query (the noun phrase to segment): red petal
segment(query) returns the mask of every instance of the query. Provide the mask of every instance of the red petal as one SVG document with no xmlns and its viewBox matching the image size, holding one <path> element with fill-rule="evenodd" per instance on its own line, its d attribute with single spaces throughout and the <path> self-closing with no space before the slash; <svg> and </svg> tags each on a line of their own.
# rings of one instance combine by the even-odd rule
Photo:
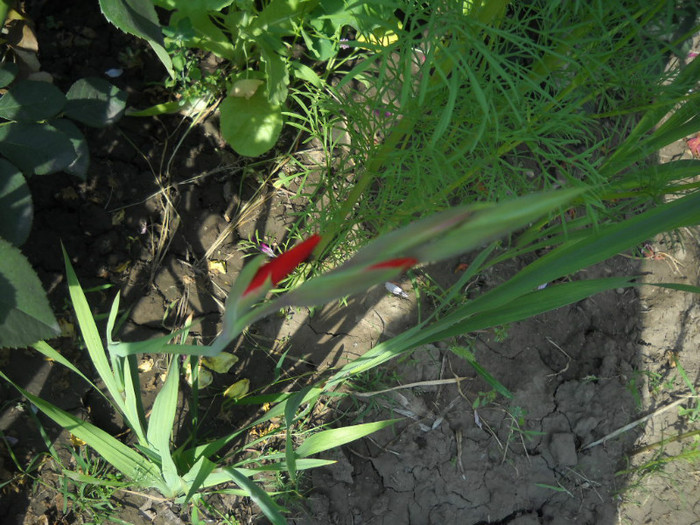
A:
<svg viewBox="0 0 700 525">
<path fill-rule="evenodd" d="M 370 270 L 374 269 L 393 268 L 401 268 L 402 270 L 406 270 L 417 264 L 419 262 L 418 259 L 413 258 L 409 257 L 399 258 L 389 260 L 373 265 L 369 267 Z"/>
<path fill-rule="evenodd" d="M 273 285 L 275 285 L 287 276 L 298 266 L 308 258 L 321 239 L 319 235 L 315 234 L 290 250 L 282 254 L 259 268 L 247 289 L 243 294 L 244 296 L 264 285 L 269 277 L 271 278 Z"/>
</svg>

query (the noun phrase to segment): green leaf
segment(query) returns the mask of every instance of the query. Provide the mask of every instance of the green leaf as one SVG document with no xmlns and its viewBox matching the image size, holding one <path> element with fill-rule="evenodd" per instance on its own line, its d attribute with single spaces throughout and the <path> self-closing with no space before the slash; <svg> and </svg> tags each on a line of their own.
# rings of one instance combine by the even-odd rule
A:
<svg viewBox="0 0 700 525">
<path fill-rule="evenodd" d="M 170 452 L 170 437 L 172 433 L 177 407 L 179 376 L 178 356 L 171 358 L 171 362 L 165 383 L 156 398 L 152 409 L 147 432 L 147 440 L 160 457 L 162 474 L 171 492 L 165 495 L 172 497 L 182 490 L 182 484 Z"/>
<path fill-rule="evenodd" d="M 40 340 L 57 336 L 60 332 L 59 328 L 39 279 L 29 263 L 19 250 L 0 237 L 0 348 L 14 348 L 28 346 Z"/>
<path fill-rule="evenodd" d="M 3 159 L 0 159 L 0 236 L 16 246 L 21 246 L 29 236 L 33 218 L 33 205 L 29 188 L 23 175 L 15 166 Z"/>
<path fill-rule="evenodd" d="M 126 413 L 124 402 L 118 382 L 109 364 L 92 312 L 65 250 L 62 246 L 70 297 L 82 335 L 92 363 L 106 387 L 115 404 L 122 413 Z"/>
<path fill-rule="evenodd" d="M 47 119 L 56 115 L 62 110 L 66 103 L 66 98 L 60 90 L 50 83 L 37 81 L 23 80 L 12 86 L 8 92 L 0 98 L 0 117 L 9 120 L 13 120 L 33 122 Z"/>
<path fill-rule="evenodd" d="M 58 129 L 47 124 L 11 122 L 0 127 L 0 153 L 6 157 L 24 172 L 30 174 L 44 175 L 61 171 L 72 163 L 75 159 L 75 150 L 68 136 Z"/>
<path fill-rule="evenodd" d="M 393 419 L 344 427 L 333 429 L 325 430 L 312 435 L 305 440 L 296 450 L 297 456 L 303 458 L 328 450 L 341 446 L 345 444 L 364 437 L 372 433 L 387 427 L 401 419 Z"/>
<path fill-rule="evenodd" d="M 258 89 L 254 95 L 248 99 L 241 97 L 227 97 L 220 106 L 221 122 L 221 131 L 223 136 L 236 152 L 242 155 L 252 157 L 259 156 L 271 149 L 275 144 L 281 132 L 283 122 L 281 106 L 270 104 L 262 89 Z"/>
<path fill-rule="evenodd" d="M 307 66 L 297 61 L 293 61 L 289 63 L 290 67 L 294 76 L 298 79 L 306 81 L 313 85 L 314 87 L 321 88 L 323 85 L 323 81 L 314 70 Z"/>
<path fill-rule="evenodd" d="M 267 81 L 266 85 L 268 94 L 268 99 L 271 105 L 278 106 L 282 104 L 286 101 L 288 95 L 289 75 L 285 58 L 271 45 L 260 45 L 261 58 L 264 64 Z"/>
<path fill-rule="evenodd" d="M 127 94 L 123 91 L 103 79 L 95 78 L 85 78 L 77 81 L 73 84 L 66 95 L 68 100 L 65 109 L 66 116 L 92 127 L 103 127 L 114 123 L 122 117 L 126 108 Z"/>
<path fill-rule="evenodd" d="M 452 352 L 466 360 L 485 381 L 497 392 L 508 399 L 512 399 L 513 394 L 486 370 L 478 363 L 473 353 L 467 348 L 459 346 L 451 346 L 450 349 Z"/>
<path fill-rule="evenodd" d="M 68 173 L 74 175 L 85 181 L 87 177 L 87 172 L 90 160 L 89 149 L 86 140 L 83 134 L 73 122 L 65 119 L 52 119 L 49 123 L 62 132 L 69 138 L 73 148 L 75 157 L 73 161 L 62 170 Z"/>
<path fill-rule="evenodd" d="M 183 476 L 184 483 L 189 487 L 183 504 L 187 504 L 191 499 L 203 485 L 209 476 L 216 467 L 216 464 L 204 457 L 200 457 L 198 461 L 192 467 L 189 472 Z"/>
<path fill-rule="evenodd" d="M 229 475 L 230 479 L 242 488 L 248 495 L 260 508 L 268 519 L 275 525 L 286 525 L 287 522 L 270 496 L 260 487 L 255 483 L 247 478 L 239 469 L 233 468 L 225 468 L 224 471 Z"/>
<path fill-rule="evenodd" d="M 145 39 L 152 48 L 165 67 L 171 78 L 175 78 L 171 59 L 164 47 L 164 41 L 156 12 L 151 1 L 147 0 L 99 0 L 100 7 L 105 18 L 123 32 Z"/>
<path fill-rule="evenodd" d="M 55 422 L 78 438 L 84 441 L 91 447 L 104 459 L 118 470 L 140 486 L 157 488 L 159 490 L 163 490 L 163 485 L 155 465 L 101 429 L 64 411 L 52 404 L 34 395 L 23 389 L 10 380 L 4 373 L 0 372 L 0 376 L 11 384 L 41 411 Z"/>
<path fill-rule="evenodd" d="M 309 385 L 295 393 L 285 401 L 285 407 L 284 412 L 286 432 L 285 455 L 289 473 L 292 483 L 296 483 L 296 453 L 293 448 L 293 427 L 296 419 L 295 415 L 297 410 L 301 404 L 306 398 L 308 394 L 313 389 L 313 385 Z"/>
<path fill-rule="evenodd" d="M 9 62 L 5 62 L 0 65 L 0 88 L 3 88 L 9 85 L 15 78 L 19 70 L 18 66 L 16 64 Z"/>
</svg>

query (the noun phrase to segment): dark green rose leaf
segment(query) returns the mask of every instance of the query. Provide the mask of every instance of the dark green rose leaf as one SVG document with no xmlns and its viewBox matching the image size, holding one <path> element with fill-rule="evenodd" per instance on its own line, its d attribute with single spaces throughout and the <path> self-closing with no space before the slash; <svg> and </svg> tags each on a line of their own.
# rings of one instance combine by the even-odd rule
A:
<svg viewBox="0 0 700 525">
<path fill-rule="evenodd" d="M 68 136 L 58 129 L 47 124 L 12 122 L 0 127 L 0 153 L 27 174 L 43 175 L 58 172 L 70 165 L 76 158 L 75 150 Z"/>
<path fill-rule="evenodd" d="M 26 240 L 30 232 L 33 216 L 33 206 L 30 192 L 25 178 L 19 169 L 4 159 L 0 159 L 0 236 L 16 246 L 22 245 Z"/>
<path fill-rule="evenodd" d="M 41 340 L 57 336 L 60 332 L 59 328 L 39 279 L 29 263 L 19 250 L 3 239 L 0 239 L 0 348 L 15 348 L 28 346 Z"/>
<path fill-rule="evenodd" d="M 10 88 L 8 92 L 0 98 L 0 117 L 5 119 L 29 122 L 34 122 L 47 119 L 56 115 L 63 109 L 66 103 L 66 97 L 61 91 L 50 83 L 30 80 L 25 80 L 19 82 Z"/>
<path fill-rule="evenodd" d="M 67 94 L 68 101 L 65 108 L 65 115 L 73 119 L 93 127 L 103 127 L 115 123 L 123 116 L 126 106 L 127 94 L 103 79 L 95 78 L 86 78 L 79 80 L 72 85 Z"/>
</svg>

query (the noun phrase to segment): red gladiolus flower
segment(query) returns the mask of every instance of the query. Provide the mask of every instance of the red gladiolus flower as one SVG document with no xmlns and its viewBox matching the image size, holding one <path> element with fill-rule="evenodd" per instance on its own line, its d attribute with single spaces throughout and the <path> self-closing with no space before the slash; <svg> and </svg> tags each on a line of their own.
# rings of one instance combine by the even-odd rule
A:
<svg viewBox="0 0 700 525">
<path fill-rule="evenodd" d="M 275 285 L 290 274 L 294 269 L 307 259 L 321 239 L 319 235 L 315 234 L 290 250 L 282 254 L 259 268 L 243 296 L 254 291 L 264 285 L 267 281 L 268 277 L 271 278 L 272 284 Z"/>
<path fill-rule="evenodd" d="M 370 270 L 374 269 L 393 268 L 400 268 L 405 271 L 418 263 L 418 259 L 413 258 L 409 257 L 399 258 L 389 260 L 373 265 L 369 267 Z"/>
</svg>

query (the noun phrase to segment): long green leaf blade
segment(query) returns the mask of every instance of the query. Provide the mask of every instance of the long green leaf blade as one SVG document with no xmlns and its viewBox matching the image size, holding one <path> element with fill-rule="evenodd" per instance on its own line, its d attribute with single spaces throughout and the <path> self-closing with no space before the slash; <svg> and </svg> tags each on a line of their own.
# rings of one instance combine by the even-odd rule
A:
<svg viewBox="0 0 700 525">
<path fill-rule="evenodd" d="M 173 357 L 165 383 L 157 396 L 153 406 L 148 426 L 147 438 L 153 449 L 160 455 L 162 474 L 169 488 L 170 496 L 177 494 L 182 488 L 182 482 L 170 452 L 170 439 L 176 415 L 179 380 L 179 367 L 177 358 Z"/>
<path fill-rule="evenodd" d="M 286 525 L 287 522 L 270 496 L 262 488 L 252 481 L 247 478 L 239 469 L 233 468 L 226 468 L 225 470 L 233 481 L 243 489 L 247 494 L 260 508 L 268 519 L 275 525 Z"/>
<path fill-rule="evenodd" d="M 125 412 L 124 400 L 117 381 L 110 366 L 90 308 L 64 247 L 62 246 L 70 295 L 73 307 L 75 311 L 77 320 L 91 360 L 100 377 L 107 388 L 115 404 L 121 411 Z"/>
<path fill-rule="evenodd" d="M 153 464 L 103 430 L 70 414 L 50 403 L 28 392 L 11 381 L 4 373 L 0 372 L 0 376 L 14 387 L 40 410 L 59 425 L 80 439 L 84 441 L 110 464 L 140 486 L 149 487 L 163 488 L 158 471 Z"/>
<path fill-rule="evenodd" d="M 325 430 L 312 435 L 305 440 L 296 450 L 298 456 L 304 458 L 345 444 L 359 439 L 393 424 L 401 419 L 392 419 L 343 427 L 334 429 Z"/>
</svg>

